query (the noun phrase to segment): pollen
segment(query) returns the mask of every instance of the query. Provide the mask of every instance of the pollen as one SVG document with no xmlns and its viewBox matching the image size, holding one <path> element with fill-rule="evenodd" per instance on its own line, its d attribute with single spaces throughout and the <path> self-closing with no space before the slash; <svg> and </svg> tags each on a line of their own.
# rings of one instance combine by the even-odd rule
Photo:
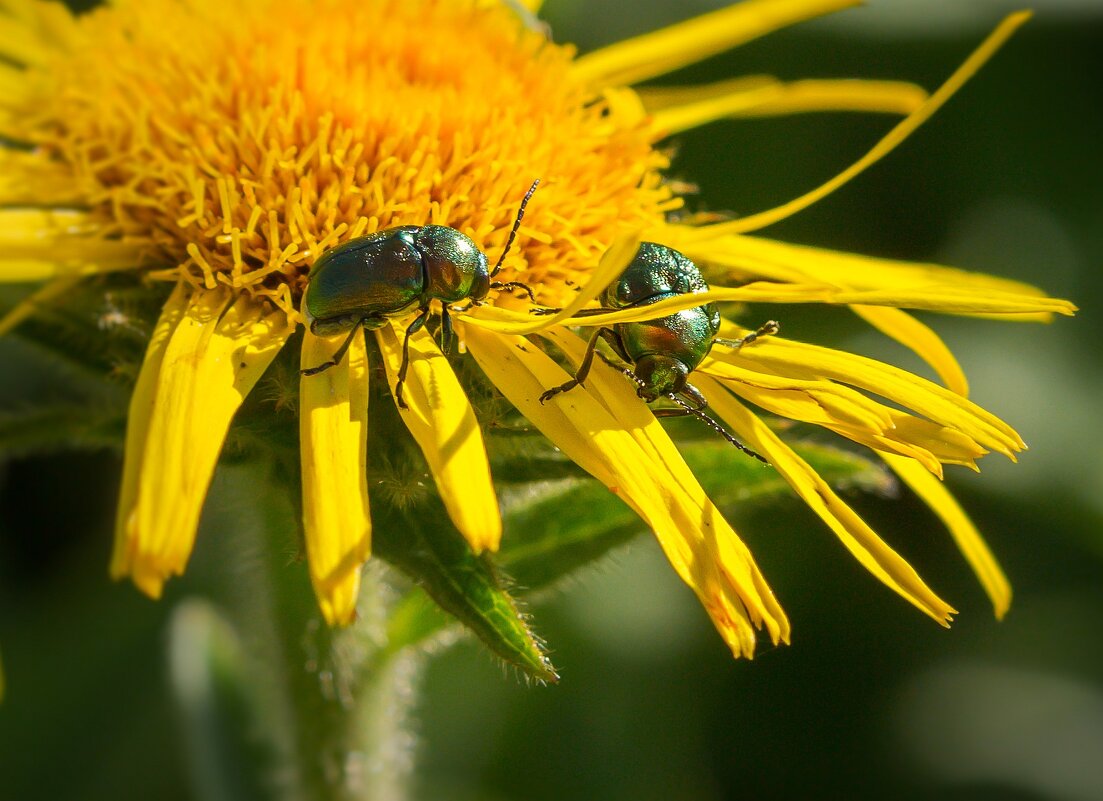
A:
<svg viewBox="0 0 1103 801">
<path fill-rule="evenodd" d="M 502 274 L 530 284 L 547 304 L 562 303 L 618 234 L 656 224 L 681 201 L 660 176 L 667 160 L 634 93 L 596 89 L 571 72 L 573 49 L 553 44 L 506 5 L 450 0 L 399 0 L 357 4 L 330 0 L 249 0 L 228 6 L 219 0 L 125 0 L 74 19 L 62 12 L 30 47 L 25 108 L 9 108 L 0 124 L 4 134 L 35 146 L 30 158 L 57 183 L 75 188 L 73 200 L 90 213 L 102 237 L 147 241 L 141 260 L 153 276 L 210 290 L 223 285 L 271 300 L 294 316 L 312 263 L 322 251 L 351 238 L 400 225 L 444 224 L 469 234 L 493 261 L 500 253 L 524 190 L 538 177 L 543 181 Z"/>
</svg>

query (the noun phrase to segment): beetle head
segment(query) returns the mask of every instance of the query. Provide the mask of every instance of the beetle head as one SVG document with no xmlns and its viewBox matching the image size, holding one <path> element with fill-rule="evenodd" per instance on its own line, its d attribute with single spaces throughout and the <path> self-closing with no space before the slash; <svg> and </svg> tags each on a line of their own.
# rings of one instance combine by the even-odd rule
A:
<svg viewBox="0 0 1103 801">
<path fill-rule="evenodd" d="M 635 363 L 633 371 L 641 383 L 637 391 L 638 396 L 648 402 L 655 401 L 658 397 L 681 392 L 686 386 L 689 370 L 683 362 L 671 356 L 659 354 L 650 354 L 642 357 Z"/>
</svg>

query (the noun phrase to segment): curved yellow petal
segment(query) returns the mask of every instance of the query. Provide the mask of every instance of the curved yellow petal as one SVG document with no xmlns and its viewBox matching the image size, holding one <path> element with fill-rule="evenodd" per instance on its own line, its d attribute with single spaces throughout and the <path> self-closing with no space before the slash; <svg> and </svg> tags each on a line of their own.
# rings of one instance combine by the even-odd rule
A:
<svg viewBox="0 0 1103 801">
<path fill-rule="evenodd" d="M 692 85 L 675 85 L 645 86 L 634 90 L 647 112 L 654 114 L 671 108 L 718 99 L 728 96 L 748 93 L 753 91 L 782 85 L 782 81 L 774 76 L 762 74 L 740 76 L 706 84 Z"/>
<path fill-rule="evenodd" d="M 786 26 L 858 4 L 859 0 L 746 0 L 736 5 L 713 12 L 646 34 L 616 43 L 580 57 L 575 62 L 575 74 L 583 81 L 601 85 L 624 85 L 636 83 L 677 69 L 704 59 Z"/>
<path fill-rule="evenodd" d="M 1046 314 L 1057 313 L 1070 316 L 1076 311 L 1075 305 L 1060 299 L 1007 294 L 975 292 L 950 286 L 936 286 L 898 289 L 883 291 L 853 291 L 823 284 L 796 284 L 765 282 L 755 282 L 736 288 L 712 288 L 707 292 L 681 295 L 652 304 L 582 317 L 571 318 L 567 324 L 574 326 L 601 326 L 652 319 L 711 302 L 768 303 L 776 304 L 817 303 L 836 305 L 872 305 L 909 308 L 960 314 Z M 476 321 L 482 327 L 512 333 L 514 329 L 525 329 L 529 334 L 547 324 L 534 323 L 522 324 L 516 314 L 507 317 L 502 309 L 489 313 L 481 312 Z"/>
<path fill-rule="evenodd" d="M 960 89 L 1032 14 L 1024 11 L 1009 15 L 997 27 L 949 78 L 918 108 L 896 126 L 871 149 L 867 154 L 831 179 L 815 189 L 778 207 L 734 220 L 706 227 L 711 234 L 716 235 L 754 231 L 780 221 L 806 208 L 835 191 L 892 151 L 928 119 Z"/>
<path fill-rule="evenodd" d="M 138 267 L 149 244 L 135 240 L 119 240 L 104 238 L 100 224 L 92 216 L 80 211 L 25 208 L 21 209 L 0 209 L 0 282 L 29 282 L 61 277 L 81 276 Z"/>
<path fill-rule="evenodd" d="M 0 204 L 10 207 L 23 204 L 52 206 L 79 205 L 81 195 L 71 170 L 38 151 L 25 151 L 8 148 L 0 148 Z M 25 86 L 25 78 L 20 74 L 17 79 L 20 86 Z M 0 87 L 0 95 L 7 91 Z M 9 93 L 3 97 L 12 98 Z"/>
<path fill-rule="evenodd" d="M 723 271 L 709 270 L 716 283 L 743 283 L 756 279 L 797 283 L 826 284 L 853 290 L 886 290 L 900 288 L 934 286 L 952 286 L 965 290 L 1037 297 L 1045 296 L 1045 292 L 1032 285 L 1006 278 L 937 264 L 902 261 L 788 243 L 749 235 L 734 235 L 700 240 L 701 227 L 669 226 L 663 231 L 664 242 L 711 267 L 727 268 Z"/>
<path fill-rule="evenodd" d="M 399 408 L 400 415 L 421 449 L 431 470 L 442 500 L 453 522 L 475 552 L 498 549 L 501 536 L 501 518 L 481 430 L 470 403 L 450 365 L 426 330 L 422 329 L 410 338 L 410 365 L 402 394 L 408 408 Z M 375 331 L 393 394 L 402 360 L 402 333 L 389 325 Z"/>
<path fill-rule="evenodd" d="M 928 587 L 909 564 L 892 549 L 846 504 L 834 492 L 824 480 L 768 427 L 711 378 L 702 375 L 696 378 L 698 386 L 709 399 L 712 411 L 732 427 L 745 444 L 767 457 L 782 476 L 815 513 L 828 525 L 863 566 L 885 584 L 942 625 L 948 626 L 955 611 Z"/>
<path fill-rule="evenodd" d="M 704 538 L 716 534 L 716 521 L 709 517 L 686 518 L 685 511 L 693 506 L 679 486 L 672 485 L 663 465 L 656 464 L 635 438 L 589 392 L 578 390 L 561 394 L 544 405 L 538 401 L 543 391 L 566 380 L 568 376 L 552 359 L 527 340 L 469 327 L 466 336 L 468 347 L 489 379 L 540 430 L 569 457 L 632 507 L 650 525 L 679 576 L 693 589 L 735 655 L 753 656 L 755 641 L 752 619 L 775 618 L 755 585 L 732 587 L 732 576 L 718 569 L 715 551 Z M 750 614 L 740 597 L 751 601 L 756 610 Z M 779 635 L 784 627 L 777 621 Z"/>
<path fill-rule="evenodd" d="M 787 83 L 754 81 L 741 82 L 737 79 L 703 86 L 664 89 L 658 97 L 661 109 L 645 88 L 640 93 L 645 107 L 652 111 L 652 126 L 659 135 L 668 135 L 688 130 L 719 119 L 739 117 L 761 117 L 813 112 L 847 111 L 875 113 L 909 114 L 921 105 L 929 95 L 923 88 L 911 83 L 854 79 L 826 80 L 804 80 Z"/>
<path fill-rule="evenodd" d="M 128 573 L 139 588 L 157 598 L 167 577 L 182 572 L 192 549 L 202 505 L 225 437 L 236 410 L 283 345 L 292 328 L 282 312 L 271 312 L 244 297 L 233 302 L 228 291 L 198 292 L 182 301 L 179 288 L 167 306 L 157 329 L 164 332 L 163 348 L 155 336 L 143 365 L 128 424 L 127 461 L 112 570 L 117 577 Z M 131 436 L 142 452 L 133 459 Z"/>
<path fill-rule="evenodd" d="M 718 361 L 714 357 L 703 362 L 697 370 L 729 383 L 729 388 L 760 406 L 782 416 L 801 421 L 822 424 L 841 424 L 864 428 L 876 433 L 882 433 L 893 426 L 891 410 L 844 385 L 822 380 L 807 380 L 785 376 L 777 376 Z M 713 351 L 718 355 L 725 350 L 722 346 L 714 346 Z"/>
<path fill-rule="evenodd" d="M 730 579 L 725 586 L 735 589 L 753 587 L 757 594 L 739 598 L 746 606 L 756 624 L 764 622 L 774 642 L 789 640 L 789 623 L 747 547 L 721 516 L 696 479 L 660 423 L 635 393 L 635 388 L 622 373 L 598 359 L 592 366 L 584 387 L 637 442 L 650 455 L 659 483 L 675 479 L 684 494 L 674 498 L 686 509 L 688 522 L 701 521 L 706 544 L 711 548 L 718 567 Z M 580 338 L 561 329 L 550 329 L 542 334 L 556 344 L 576 365 L 582 361 L 586 345 Z M 768 613 L 760 619 L 755 613 L 763 606 Z"/>
<path fill-rule="evenodd" d="M 590 280 L 583 286 L 569 305 L 552 316 L 535 316 L 489 305 L 476 307 L 463 317 L 465 323 L 497 332 L 518 335 L 531 334 L 555 325 L 569 318 L 593 300 L 614 280 L 621 275 L 638 252 L 642 233 L 636 231 L 620 237 L 606 250 L 595 269 L 590 274 Z"/>
<path fill-rule="evenodd" d="M 965 397 L 969 396 L 968 381 L 959 363 L 943 340 L 929 327 L 902 310 L 883 307 L 853 306 L 853 311 L 883 333 L 913 351 L 930 366 L 949 389 Z"/>
<path fill-rule="evenodd" d="M 1001 619 L 1009 609 L 1012 597 L 1011 587 L 1002 569 L 977 530 L 960 506 L 944 485 L 909 459 L 889 454 L 880 454 L 887 464 L 935 513 L 945 524 L 992 602 L 996 618 Z"/>
<path fill-rule="evenodd" d="M 303 521 L 310 576 L 323 616 L 330 625 L 350 624 L 355 618 L 361 567 L 371 554 L 371 526 L 367 482 L 368 414 L 368 375 L 366 343 L 359 332 L 341 363 L 321 373 L 300 378 L 300 440 L 303 490 Z M 344 337 L 318 338 L 306 330 L 302 347 L 301 364 L 310 367 L 328 361 Z"/>
<path fill-rule="evenodd" d="M 774 336 L 761 339 L 738 352 L 716 349 L 712 355 L 716 360 L 777 374 L 809 379 L 828 379 L 841 382 L 879 395 L 912 410 L 934 422 L 958 430 L 982 446 L 1011 457 L 1026 446 L 1013 429 L 994 415 L 954 392 L 906 371 L 881 362 L 854 354 Z"/>
</svg>

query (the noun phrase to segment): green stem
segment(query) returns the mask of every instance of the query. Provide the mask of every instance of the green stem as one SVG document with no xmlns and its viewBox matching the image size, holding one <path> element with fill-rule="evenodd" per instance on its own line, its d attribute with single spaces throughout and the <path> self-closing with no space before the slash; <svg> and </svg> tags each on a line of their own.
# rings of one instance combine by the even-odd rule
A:
<svg viewBox="0 0 1103 801">
<path fill-rule="evenodd" d="M 388 653 L 385 633 L 391 595 L 384 566 L 373 563 L 364 571 L 356 624 L 340 630 L 329 629 L 320 617 L 303 563 L 288 563 L 287 554 L 298 547 L 297 513 L 284 491 L 262 480 L 264 468 L 254 465 L 221 468 L 212 488 L 200 537 L 207 550 L 188 573 L 214 573 L 224 590 L 216 594 L 226 625 L 212 625 L 211 615 L 177 614 L 172 641 L 174 685 L 182 702 L 186 734 L 198 791 L 206 798 L 248 798 L 305 801 L 404 801 L 417 741 L 410 727 L 410 711 L 415 701 L 422 659 L 411 650 Z M 226 753 L 243 754 L 251 765 L 244 781 L 233 759 L 212 757 L 210 744 L 240 741 L 245 745 L 223 749 Z M 210 679 L 185 681 L 177 666 L 195 663 L 197 649 Z"/>
</svg>

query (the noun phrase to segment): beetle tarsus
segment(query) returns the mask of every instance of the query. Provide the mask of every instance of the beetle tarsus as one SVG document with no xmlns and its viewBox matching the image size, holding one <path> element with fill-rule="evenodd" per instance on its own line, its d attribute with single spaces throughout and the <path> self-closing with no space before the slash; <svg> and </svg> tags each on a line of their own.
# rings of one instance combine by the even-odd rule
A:
<svg viewBox="0 0 1103 801">
<path fill-rule="evenodd" d="M 521 289 L 526 293 L 533 304 L 537 302 L 532 289 L 525 284 L 520 282 L 492 282 L 490 285 L 492 289 L 500 290 L 517 289 Z"/>
<path fill-rule="evenodd" d="M 714 344 L 722 344 L 737 350 L 750 344 L 763 337 L 775 335 L 780 331 L 780 325 L 777 321 L 771 320 L 758 327 L 759 328 L 743 337 L 738 339 L 715 338 Z"/>
<path fill-rule="evenodd" d="M 306 377 L 316 375 L 340 364 L 344 358 L 356 334 L 365 322 L 362 318 L 354 324 L 347 337 L 338 348 L 330 360 L 314 367 L 301 369 L 300 374 Z"/>
</svg>

